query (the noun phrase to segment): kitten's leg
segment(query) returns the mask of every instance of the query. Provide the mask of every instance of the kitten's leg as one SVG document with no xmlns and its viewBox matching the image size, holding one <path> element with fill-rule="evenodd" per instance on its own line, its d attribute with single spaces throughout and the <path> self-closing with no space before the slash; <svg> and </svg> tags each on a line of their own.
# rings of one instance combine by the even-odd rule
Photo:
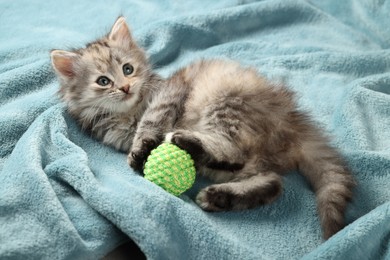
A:
<svg viewBox="0 0 390 260">
<path fill-rule="evenodd" d="M 128 156 L 128 162 L 131 167 L 136 170 L 141 171 L 144 163 L 151 151 L 156 147 L 163 141 L 164 133 L 172 128 L 174 119 L 176 119 L 175 110 L 165 103 L 158 104 L 152 104 L 146 111 L 139 124 L 135 135 L 133 141 L 131 150 Z"/>
<path fill-rule="evenodd" d="M 200 191 L 196 198 L 197 204 L 203 209 L 207 211 L 243 210 L 270 203 L 277 199 L 282 191 L 282 181 L 280 176 L 273 172 L 262 172 L 247 178 L 225 183 L 212 185 Z"/>
<path fill-rule="evenodd" d="M 234 146 L 230 138 L 223 134 L 219 133 L 208 132 L 207 134 L 202 134 L 201 132 L 185 130 L 177 130 L 166 135 L 166 140 L 175 144 L 189 153 L 197 165 L 201 166 L 205 166 L 211 169 L 229 171 L 234 171 L 241 170 L 245 164 L 242 153 L 237 146 Z"/>
<path fill-rule="evenodd" d="M 137 130 L 134 137 L 131 150 L 128 156 L 128 164 L 133 168 L 139 171 L 141 171 L 146 160 L 152 149 L 158 146 L 163 140 L 165 133 L 171 131 L 174 125 L 183 112 L 189 89 L 185 84 L 173 84 L 176 82 L 172 82 L 158 93 L 157 92 L 143 115 L 137 127 Z"/>
</svg>

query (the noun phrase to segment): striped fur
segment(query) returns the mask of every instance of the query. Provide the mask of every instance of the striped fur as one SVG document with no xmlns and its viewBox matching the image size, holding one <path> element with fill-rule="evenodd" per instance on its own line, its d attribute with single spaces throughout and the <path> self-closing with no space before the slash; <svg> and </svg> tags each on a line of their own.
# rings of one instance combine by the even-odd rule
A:
<svg viewBox="0 0 390 260">
<path fill-rule="evenodd" d="M 178 71 L 164 81 L 152 72 L 142 51 L 134 42 L 123 18 L 119 18 L 108 36 L 89 45 L 84 49 L 69 53 L 58 51 L 52 52 L 53 65 L 62 83 L 61 94 L 71 114 L 79 121 L 83 128 L 90 129 L 94 136 L 107 144 L 125 151 L 130 149 L 128 160 L 131 167 L 141 171 L 149 152 L 164 140 L 171 142 L 188 151 L 194 159 L 198 173 L 209 177 L 217 183 L 202 189 L 195 199 L 199 206 L 208 211 L 243 210 L 274 202 L 282 192 L 282 174 L 292 170 L 298 170 L 307 178 L 316 194 L 319 214 L 325 240 L 344 227 L 344 214 L 347 204 L 351 200 L 354 181 L 338 152 L 330 146 L 327 139 L 306 114 L 297 109 L 293 93 L 283 86 L 272 84 L 262 77 L 253 68 L 246 68 L 232 61 L 204 60 L 196 62 Z M 123 85 L 115 83 L 107 89 L 97 89 L 93 82 L 98 76 L 121 66 L 125 62 L 131 62 L 135 68 L 134 75 L 117 81 L 130 85 L 132 93 L 129 97 L 119 89 Z M 117 93 L 118 97 L 110 99 L 110 93 Z M 113 73 L 119 78 L 121 72 Z"/>
<path fill-rule="evenodd" d="M 129 155 L 129 164 L 136 168 L 141 169 L 144 161 L 152 148 L 162 141 L 163 136 L 167 133 L 167 139 L 190 153 L 196 162 L 198 172 L 218 182 L 200 191 L 196 199 L 197 203 L 204 209 L 210 211 L 239 210 L 246 209 L 269 203 L 275 200 L 282 193 L 282 182 L 281 175 L 292 170 L 298 170 L 308 179 L 317 195 L 318 208 L 325 238 L 329 238 L 344 226 L 344 214 L 347 203 L 351 200 L 354 181 L 343 162 L 338 152 L 328 144 L 328 140 L 315 125 L 306 114 L 297 109 L 293 93 L 284 87 L 268 82 L 253 69 L 243 67 L 236 63 L 229 61 L 208 60 L 194 63 L 174 74 L 167 82 L 167 88 L 156 94 L 141 120 L 133 144 L 132 151 Z"/>
</svg>

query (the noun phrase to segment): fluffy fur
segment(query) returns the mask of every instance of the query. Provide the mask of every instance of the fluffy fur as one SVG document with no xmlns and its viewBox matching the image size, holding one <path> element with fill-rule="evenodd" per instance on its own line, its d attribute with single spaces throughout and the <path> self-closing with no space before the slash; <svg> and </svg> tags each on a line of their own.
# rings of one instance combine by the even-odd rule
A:
<svg viewBox="0 0 390 260">
<path fill-rule="evenodd" d="M 130 148 L 137 124 L 145 110 L 153 89 L 159 89 L 163 82 L 161 78 L 152 72 L 143 50 L 139 48 L 133 40 L 124 19 L 119 18 L 108 35 L 94 42 L 88 44 L 85 48 L 71 51 L 55 50 L 51 52 L 52 64 L 59 78 L 61 86 L 60 95 L 67 105 L 68 111 L 79 123 L 83 129 L 89 132 L 104 143 L 124 152 L 128 152 Z M 122 67 L 126 64 L 131 64 L 135 70 L 129 75 L 124 75 Z M 111 80 L 108 85 L 102 86 L 97 83 L 97 79 L 103 75 Z"/>
<path fill-rule="evenodd" d="M 330 146 L 327 139 L 306 114 L 298 110 L 292 92 L 283 86 L 272 84 L 262 77 L 252 68 L 246 68 L 232 61 L 204 60 L 196 62 L 178 71 L 166 80 L 153 73 L 143 51 L 136 44 L 122 16 L 116 22 L 108 35 L 82 49 L 69 52 L 52 50 L 52 62 L 61 82 L 61 95 L 73 117 L 103 143 L 129 153 L 128 160 L 130 166 L 141 172 L 149 152 L 165 139 L 188 151 L 194 159 L 198 173 L 209 177 L 217 183 L 202 189 L 196 198 L 197 205 L 208 211 L 242 210 L 269 203 L 277 199 L 282 191 L 282 174 L 292 170 L 298 170 L 307 178 L 316 194 L 319 214 L 325 240 L 344 227 L 344 214 L 347 204 L 351 200 L 354 182 L 339 153 Z M 98 84 L 101 76 L 108 77 L 111 84 L 104 86 Z M 130 75 L 124 75 L 125 64 L 131 64 L 134 69 Z"/>
</svg>

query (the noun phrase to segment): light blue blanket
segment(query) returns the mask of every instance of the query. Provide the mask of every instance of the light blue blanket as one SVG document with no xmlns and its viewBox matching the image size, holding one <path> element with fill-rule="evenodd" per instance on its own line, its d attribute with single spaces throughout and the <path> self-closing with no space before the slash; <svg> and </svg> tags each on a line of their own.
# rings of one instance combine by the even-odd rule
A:
<svg viewBox="0 0 390 260">
<path fill-rule="evenodd" d="M 60 1 L 2 0 L 0 4 L 0 259 L 95 259 L 103 256 L 130 237 L 150 259 L 312 259 L 390 259 L 390 0 L 237 1 L 172 1 L 86 1 L 74 0 Z M 178 198 L 171 195 L 136 174 L 126 163 L 126 155 L 104 146 L 83 133 L 68 115 L 56 96 L 58 85 L 50 65 L 49 50 L 78 47 L 106 33 L 120 13 L 126 17 L 140 45 L 144 46 L 157 70 L 164 76 L 198 58 L 218 57 L 230 58 L 255 67 L 271 80 L 285 83 L 298 93 L 300 106 L 308 111 L 333 137 L 333 144 L 342 151 L 358 183 L 353 201 L 346 214 L 348 226 L 329 240 L 323 243 L 313 194 L 305 180 L 295 171 L 284 177 L 284 193 L 274 204 L 242 212 L 208 213 L 198 208 L 193 200 L 196 193 L 207 182 L 199 178 L 193 189 Z"/>
</svg>

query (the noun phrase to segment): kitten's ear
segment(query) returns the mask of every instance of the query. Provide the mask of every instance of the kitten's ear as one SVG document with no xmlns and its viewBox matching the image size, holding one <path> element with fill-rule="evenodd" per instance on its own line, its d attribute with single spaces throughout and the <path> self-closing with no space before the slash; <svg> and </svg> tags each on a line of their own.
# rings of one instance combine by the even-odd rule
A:
<svg viewBox="0 0 390 260">
<path fill-rule="evenodd" d="M 109 40 L 116 41 L 123 43 L 127 43 L 130 44 L 133 42 L 129 27 L 128 26 L 124 17 L 123 18 L 122 16 L 118 18 L 114 24 L 108 36 Z"/>
<path fill-rule="evenodd" d="M 51 51 L 51 59 L 53 67 L 57 73 L 61 76 L 65 78 L 73 78 L 75 75 L 75 63 L 78 57 L 78 54 L 72 52 L 60 50 L 55 50 Z"/>
</svg>

